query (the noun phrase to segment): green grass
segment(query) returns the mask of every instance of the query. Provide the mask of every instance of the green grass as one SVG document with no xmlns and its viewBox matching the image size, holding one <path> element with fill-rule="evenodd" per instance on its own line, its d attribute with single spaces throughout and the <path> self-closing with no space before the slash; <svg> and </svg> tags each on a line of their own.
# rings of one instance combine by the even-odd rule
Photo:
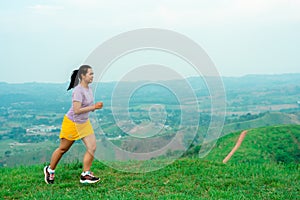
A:
<svg viewBox="0 0 300 200">
<path fill-rule="evenodd" d="M 241 146 L 226 165 L 221 162 L 231 150 L 239 136 L 239 132 L 228 135 L 220 139 L 207 157 L 200 159 L 196 156 L 180 158 L 171 164 L 159 170 L 146 173 L 127 173 L 118 171 L 105 165 L 98 161 L 94 162 L 92 170 L 102 179 L 99 183 L 92 185 L 83 185 L 79 183 L 79 176 L 82 170 L 81 162 L 65 163 L 61 162 L 56 169 L 55 185 L 47 185 L 44 181 L 43 169 L 44 165 L 22 166 L 11 168 L 0 168 L 1 177 L 0 182 L 0 199 L 299 199 L 300 188 L 299 153 L 300 125 L 285 125 L 283 126 L 267 127 L 249 130 Z"/>
<path fill-rule="evenodd" d="M 249 130 L 243 141 L 241 146 L 231 158 L 228 162 L 239 163 L 249 163 L 247 162 L 256 163 L 300 163 L 300 125 L 282 125 L 278 126 L 266 127 Z M 212 160 L 222 162 L 222 161 L 235 145 L 238 138 L 241 132 L 237 132 L 219 139 L 215 147 L 205 159 Z"/>
<path fill-rule="evenodd" d="M 186 158 L 181 158 L 170 165 L 160 170 L 143 174 L 136 174 L 120 172 L 110 168 L 104 165 L 99 162 L 95 162 L 93 166 L 94 172 L 102 178 L 101 182 L 94 185 L 81 185 L 79 182 L 79 175 L 81 172 L 81 164 L 77 163 L 60 165 L 56 171 L 55 185 L 45 185 L 43 178 L 43 165 L 12 168 L 1 168 L 1 187 L 0 198 L 7 199 L 16 199 L 20 198 L 25 199 L 296 199 L 300 189 L 299 165 L 271 164 L 247 164 L 243 163 L 225 164 L 198 159 Z"/>
</svg>

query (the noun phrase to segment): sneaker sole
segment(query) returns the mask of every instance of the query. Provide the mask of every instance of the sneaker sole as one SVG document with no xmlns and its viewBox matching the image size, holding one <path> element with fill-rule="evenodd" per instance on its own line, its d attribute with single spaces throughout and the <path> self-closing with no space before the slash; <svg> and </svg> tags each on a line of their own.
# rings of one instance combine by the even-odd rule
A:
<svg viewBox="0 0 300 200">
<path fill-rule="evenodd" d="M 44 179 L 47 184 L 49 184 L 47 180 L 47 174 L 46 169 L 47 171 L 47 166 L 45 166 L 44 169 Z"/>
<path fill-rule="evenodd" d="M 80 183 L 85 184 L 91 184 L 96 183 L 100 181 L 100 179 L 98 180 L 93 181 L 89 180 L 80 180 Z"/>
</svg>

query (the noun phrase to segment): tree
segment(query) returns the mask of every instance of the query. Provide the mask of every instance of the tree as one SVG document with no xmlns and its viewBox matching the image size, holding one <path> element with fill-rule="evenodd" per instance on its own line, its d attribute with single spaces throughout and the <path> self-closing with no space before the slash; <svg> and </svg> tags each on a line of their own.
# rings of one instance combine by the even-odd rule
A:
<svg viewBox="0 0 300 200">
<path fill-rule="evenodd" d="M 12 152 L 9 150 L 7 151 L 5 151 L 5 157 L 8 157 L 6 158 L 10 157 L 10 156 Z"/>
</svg>

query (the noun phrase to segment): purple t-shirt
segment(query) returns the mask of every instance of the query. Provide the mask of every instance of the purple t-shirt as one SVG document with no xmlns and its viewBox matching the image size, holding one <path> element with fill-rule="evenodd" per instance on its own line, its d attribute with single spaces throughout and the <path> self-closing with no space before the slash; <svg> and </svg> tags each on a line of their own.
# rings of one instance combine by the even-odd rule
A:
<svg viewBox="0 0 300 200">
<path fill-rule="evenodd" d="M 87 88 L 82 87 L 79 83 L 74 89 L 72 95 L 72 106 L 66 114 L 68 118 L 74 122 L 79 123 L 83 123 L 87 121 L 89 116 L 89 112 L 80 114 L 75 114 L 74 111 L 73 106 L 73 102 L 76 101 L 81 102 L 81 107 L 85 107 L 93 105 L 93 100 L 94 98 L 93 95 L 91 87 Z"/>
</svg>

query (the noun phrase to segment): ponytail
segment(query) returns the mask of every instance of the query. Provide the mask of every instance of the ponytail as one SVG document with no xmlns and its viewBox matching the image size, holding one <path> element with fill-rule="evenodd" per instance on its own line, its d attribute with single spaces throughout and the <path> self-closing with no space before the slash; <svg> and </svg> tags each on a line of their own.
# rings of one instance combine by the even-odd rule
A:
<svg viewBox="0 0 300 200">
<path fill-rule="evenodd" d="M 87 72 L 90 67 L 91 69 L 91 66 L 87 65 L 82 65 L 78 70 L 74 70 L 71 76 L 71 80 L 68 88 L 67 91 L 75 87 L 79 84 L 79 80 L 81 80 L 81 75 L 86 75 Z"/>
<path fill-rule="evenodd" d="M 80 70 L 74 70 L 71 76 L 71 80 L 68 88 L 67 91 L 73 88 L 79 84 L 78 71 Z"/>
</svg>

